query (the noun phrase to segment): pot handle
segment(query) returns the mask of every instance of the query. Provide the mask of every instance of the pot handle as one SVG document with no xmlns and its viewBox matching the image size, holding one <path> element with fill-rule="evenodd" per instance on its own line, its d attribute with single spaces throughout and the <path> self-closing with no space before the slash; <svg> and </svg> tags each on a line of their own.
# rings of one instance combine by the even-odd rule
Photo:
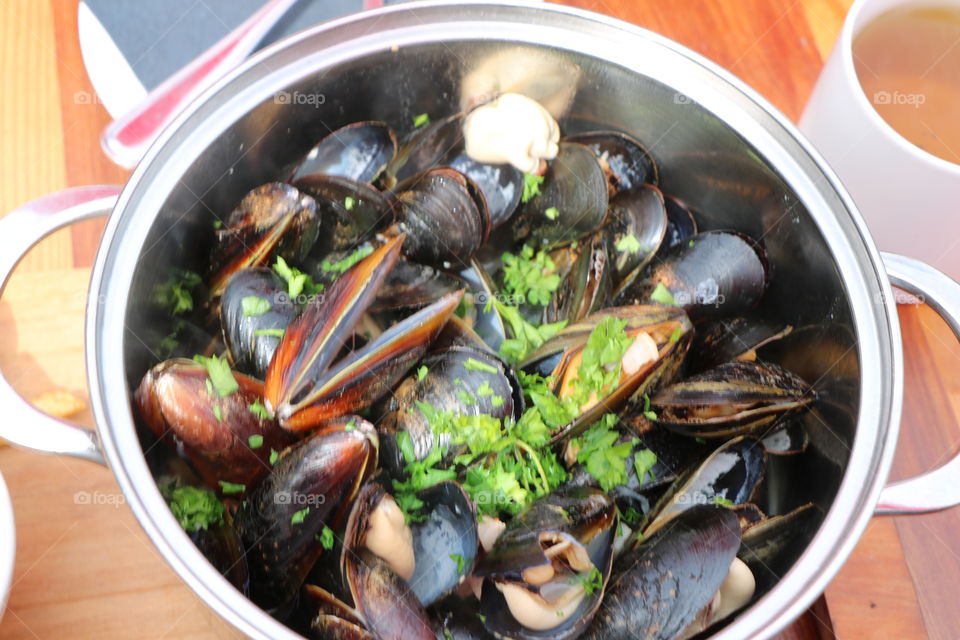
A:
<svg viewBox="0 0 960 640">
<path fill-rule="evenodd" d="M 9 213 L 0 220 L 0 296 L 17 265 L 33 246 L 58 229 L 89 218 L 109 215 L 122 188 L 115 186 L 88 186 L 62 190 L 34 200 Z M 15 445 L 42 452 L 71 456 L 106 465 L 96 432 L 69 421 L 51 416 L 39 410 L 16 392 L 0 370 L 0 404 L 4 409 L 4 418 L 0 423 L 0 437 Z"/>
<path fill-rule="evenodd" d="M 882 491 L 875 514 L 884 515 L 915 514 L 933 512 L 960 505 L 960 454 L 942 466 L 919 476 L 890 484 Z M 890 253 L 883 252 L 882 256 L 891 284 L 919 296 L 941 316 L 960 339 L 960 284 L 940 271 L 921 261 Z"/>
</svg>

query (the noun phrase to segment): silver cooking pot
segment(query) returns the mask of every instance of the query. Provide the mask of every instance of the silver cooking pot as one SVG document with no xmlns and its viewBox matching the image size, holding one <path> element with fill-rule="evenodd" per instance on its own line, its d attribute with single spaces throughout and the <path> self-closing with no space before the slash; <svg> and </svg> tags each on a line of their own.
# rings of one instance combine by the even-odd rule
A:
<svg viewBox="0 0 960 640">
<path fill-rule="evenodd" d="M 150 312 L 149 293 L 177 267 L 200 269 L 209 249 L 214 212 L 223 217 L 251 187 L 277 178 L 327 132 L 349 122 L 374 118 L 405 131 L 416 114 L 446 115 L 462 107 L 471 90 L 521 83 L 523 92 L 539 100 L 565 99 L 565 131 L 602 126 L 629 132 L 650 146 L 662 169 L 662 188 L 703 212 L 703 228 L 734 228 L 761 240 L 770 256 L 773 278 L 760 312 L 799 327 L 775 357 L 816 384 L 825 402 L 807 418 L 812 447 L 798 462 L 769 469 L 775 512 L 812 499 L 826 511 L 822 525 L 776 571 L 783 576 L 777 586 L 715 636 L 721 638 L 768 638 L 805 610 L 840 568 L 875 513 L 923 512 L 960 504 L 960 463 L 956 460 L 929 474 L 884 488 L 898 435 L 903 375 L 900 334 L 891 283 L 922 296 L 960 332 L 960 285 L 918 261 L 877 253 L 859 214 L 834 175 L 783 115 L 726 71 L 667 39 L 605 16 L 556 6 L 513 2 L 417 3 L 375 10 L 320 26 L 268 47 L 216 85 L 177 119 L 151 148 L 126 186 L 74 189 L 33 202 L 0 220 L 0 271 L 4 283 L 23 253 L 51 231 L 88 217 L 110 214 L 91 279 L 86 320 L 86 349 L 90 399 L 98 428 L 97 434 L 38 412 L 0 379 L 0 403 L 5 409 L 0 436 L 20 446 L 108 463 L 141 525 L 168 562 L 211 609 L 255 639 L 299 637 L 246 599 L 209 564 L 171 516 L 148 468 L 131 415 L 130 390 L 155 359 L 151 352 L 169 331 L 169 319 Z"/>
</svg>

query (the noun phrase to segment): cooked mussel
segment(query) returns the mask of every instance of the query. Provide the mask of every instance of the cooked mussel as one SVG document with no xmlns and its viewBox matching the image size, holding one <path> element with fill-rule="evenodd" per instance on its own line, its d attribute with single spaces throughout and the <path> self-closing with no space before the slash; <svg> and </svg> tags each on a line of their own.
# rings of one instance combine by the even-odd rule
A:
<svg viewBox="0 0 960 640">
<path fill-rule="evenodd" d="M 324 550 L 321 534 L 325 528 L 336 529 L 345 518 L 351 502 L 365 480 L 376 467 L 378 440 L 376 432 L 370 423 L 357 416 L 348 421 L 320 430 L 281 453 L 267 477 L 249 493 L 235 516 L 237 529 L 246 547 L 251 576 L 251 596 L 261 606 L 279 613 L 294 597 L 314 563 Z"/>
<path fill-rule="evenodd" d="M 389 198 L 368 183 L 341 176 L 322 174 L 310 174 L 300 178 L 293 183 L 300 191 L 312 197 L 316 204 L 318 215 L 322 222 L 323 228 L 314 251 L 325 255 L 330 252 L 347 250 L 353 248 L 393 222 L 393 211 Z"/>
<path fill-rule="evenodd" d="M 719 619 L 718 610 L 723 607 L 724 591 L 740 542 L 740 527 L 736 517 L 729 509 L 715 505 L 700 505 L 692 507 L 676 518 L 671 526 L 644 540 L 642 544 L 619 557 L 598 613 L 583 638 L 590 640 L 673 640 L 690 637 L 704 628 L 704 623 Z M 728 589 L 726 594 L 734 610 L 752 596 L 752 588 L 744 600 L 744 590 Z"/>
<path fill-rule="evenodd" d="M 212 299 L 219 297 L 233 274 L 241 269 L 266 265 L 277 254 L 295 263 L 305 257 L 318 237 L 320 223 L 315 201 L 292 186 L 281 183 L 269 183 L 251 190 L 229 215 L 221 229 L 217 233 L 217 240 L 211 256 L 212 274 L 209 287 Z"/>
<path fill-rule="evenodd" d="M 283 428 L 298 431 L 313 428 L 332 418 L 368 407 L 390 389 L 424 353 L 428 345 L 438 334 L 460 300 L 461 292 L 450 294 L 393 326 L 360 349 L 353 352 L 330 366 L 398 258 L 403 235 L 389 241 L 341 275 L 323 295 L 312 301 L 285 333 L 268 369 L 264 389 L 266 406 L 276 415 Z"/>
<path fill-rule="evenodd" d="M 673 196 L 665 196 L 664 200 L 667 217 L 667 230 L 665 235 L 662 249 L 668 249 L 681 243 L 688 242 L 698 231 L 697 221 L 693 214 L 684 202 Z"/>
<path fill-rule="evenodd" d="M 757 351 L 767 344 L 791 334 L 792 326 L 786 324 L 770 322 L 762 318 L 738 316 L 740 317 L 719 319 L 705 324 L 699 327 L 691 348 L 690 371 L 696 373 L 724 363 L 738 360 L 745 361 L 757 360 Z"/>
<path fill-rule="evenodd" d="M 288 294 L 288 286 L 273 270 L 265 268 L 239 270 L 231 277 L 223 294 L 220 307 L 220 317 L 223 337 L 232 361 L 237 369 L 263 379 L 283 332 L 298 314 L 299 308 Z"/>
<path fill-rule="evenodd" d="M 664 388 L 651 398 L 651 407 L 657 415 L 657 423 L 679 433 L 700 437 L 718 438 L 758 431 L 774 424 L 792 411 L 810 404 L 816 396 L 807 383 L 789 371 L 771 363 L 753 362 L 729 362 Z"/>
<path fill-rule="evenodd" d="M 586 628 L 600 604 L 613 558 L 613 541 L 618 519 L 614 502 L 604 492 L 588 488 L 562 487 L 533 503 L 509 522 L 491 550 L 476 566 L 473 575 L 484 578 L 480 609 L 484 626 L 497 637 L 522 639 L 547 638 L 563 640 L 577 637 Z"/>
<path fill-rule="evenodd" d="M 606 177 L 593 153 L 585 146 L 570 142 L 560 143 L 558 156 L 550 162 L 538 194 L 520 207 L 514 221 L 514 238 L 519 239 L 530 237 L 534 242 L 549 244 L 575 240 L 598 229 L 605 220 L 609 200 Z"/>
<path fill-rule="evenodd" d="M 230 370 L 225 361 L 214 358 L 215 367 L 223 375 L 216 385 L 212 384 L 205 365 L 186 359 L 172 359 L 159 364 L 145 374 L 134 396 L 135 405 L 142 420 L 155 436 L 182 446 L 183 451 L 208 485 L 218 489 L 220 482 L 249 486 L 269 471 L 268 461 L 272 451 L 282 451 L 292 440 L 262 408 L 263 386 L 261 382 Z"/>
<path fill-rule="evenodd" d="M 328 174 L 352 179 L 361 182 L 373 182 L 395 155 L 397 148 L 396 136 L 390 127 L 381 122 L 364 121 L 349 124 L 329 133 L 317 145 L 312 148 L 293 173 L 290 181 L 295 181 L 305 176 L 313 174 Z"/>
<path fill-rule="evenodd" d="M 465 267 L 469 259 L 487 240 L 491 227 L 489 212 L 483 194 L 474 182 L 453 168 L 441 167 L 413 176 L 398 186 L 394 199 L 396 215 L 396 232 L 406 234 L 407 239 L 404 245 L 404 254 L 412 261 L 439 266 L 446 262 Z"/>
<path fill-rule="evenodd" d="M 647 149 L 633 137 L 623 133 L 614 131 L 592 131 L 565 137 L 565 141 L 578 143 L 587 147 L 595 155 L 604 171 L 609 175 L 609 180 L 616 193 L 628 191 L 644 184 L 657 185 L 659 181 L 659 172 L 656 163 Z"/>
<path fill-rule="evenodd" d="M 632 339 L 620 362 L 603 363 L 603 367 L 620 368 L 620 378 L 612 387 L 603 389 L 605 395 L 591 394 L 579 408 L 579 413 L 570 423 L 555 431 L 551 442 L 558 442 L 579 434 L 599 419 L 604 413 L 620 411 L 632 398 L 648 394 L 659 385 L 672 379 L 678 370 L 692 338 L 692 326 L 687 316 L 681 309 L 652 305 L 639 305 L 604 309 L 589 316 L 581 322 L 568 326 L 528 357 L 520 367 L 552 378 L 554 392 L 562 399 L 575 396 L 578 376 L 589 337 L 600 322 L 615 322 L 622 325 L 627 337 Z"/>
<path fill-rule="evenodd" d="M 629 191 L 619 194 L 610 201 L 605 232 L 607 236 L 612 258 L 611 262 L 616 279 L 619 282 L 646 266 L 662 246 L 668 226 L 668 222 L 663 196 L 657 188 L 651 185 L 641 185 Z"/>
<path fill-rule="evenodd" d="M 767 287 L 768 270 L 765 252 L 747 236 L 730 232 L 713 231 L 695 235 L 686 243 L 682 243 L 666 251 L 662 257 L 617 294 L 617 303 L 642 303 L 654 300 L 683 307 L 694 320 L 740 314 L 756 305 Z"/>
<path fill-rule="evenodd" d="M 581 249 L 578 256 L 554 294 L 544 312 L 544 321 L 550 323 L 561 321 L 578 322 L 591 313 L 599 310 L 605 305 L 612 289 L 613 273 L 607 238 L 601 233 L 592 235 L 586 246 Z"/>
</svg>

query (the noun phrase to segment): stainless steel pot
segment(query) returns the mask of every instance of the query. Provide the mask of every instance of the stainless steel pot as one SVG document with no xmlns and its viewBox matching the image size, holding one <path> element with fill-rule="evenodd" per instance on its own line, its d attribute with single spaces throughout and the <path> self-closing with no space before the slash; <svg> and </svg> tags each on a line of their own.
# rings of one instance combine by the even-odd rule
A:
<svg viewBox="0 0 960 640">
<path fill-rule="evenodd" d="M 256 638 L 297 637 L 241 595 L 209 565 L 171 516 L 147 467 L 131 416 L 130 388 L 154 360 L 151 351 L 168 330 L 168 319 L 148 314 L 150 291 L 177 266 L 197 269 L 207 252 L 214 214 L 223 216 L 248 188 L 276 178 L 327 131 L 354 120 L 381 119 L 404 131 L 416 114 L 444 115 L 460 107 L 463 88 L 527 78 L 522 90 L 540 100 L 565 91 L 572 100 L 564 123 L 568 132 L 597 123 L 629 132 L 647 143 L 662 164 L 663 188 L 703 211 L 705 228 L 736 228 L 763 241 L 775 274 L 761 311 L 796 326 L 815 325 L 786 345 L 780 358 L 816 382 L 829 402 L 808 420 L 813 445 L 803 464 L 771 469 L 771 483 L 790 486 L 785 502 L 815 500 L 828 514 L 817 532 L 784 567 L 778 585 L 716 636 L 723 639 L 769 637 L 806 609 L 845 561 L 873 514 L 929 511 L 960 503 L 960 462 L 884 489 L 899 429 L 903 370 L 899 327 L 890 282 L 923 296 L 960 332 L 960 285 L 919 262 L 877 252 L 858 213 L 836 178 L 783 115 L 725 71 L 665 38 L 600 15 L 541 4 L 470 2 L 453 5 L 421 2 L 378 10 L 320 26 L 265 49 L 193 104 L 157 141 L 123 189 L 99 187 L 68 191 L 27 205 L 0 221 L 0 272 L 4 282 L 27 249 L 54 230 L 81 219 L 111 212 L 89 288 L 86 335 L 89 390 L 99 434 L 37 412 L 0 379 L 0 403 L 6 408 L 0 436 L 22 446 L 109 463 L 135 515 L 163 556 L 208 605 L 240 630 Z"/>
</svg>

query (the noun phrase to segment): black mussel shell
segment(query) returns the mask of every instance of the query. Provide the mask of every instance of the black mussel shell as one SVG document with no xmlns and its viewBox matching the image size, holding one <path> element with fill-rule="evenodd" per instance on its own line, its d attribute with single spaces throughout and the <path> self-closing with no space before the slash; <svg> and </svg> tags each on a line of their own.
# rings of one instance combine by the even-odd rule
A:
<svg viewBox="0 0 960 640">
<path fill-rule="evenodd" d="M 384 187 L 390 190 L 395 189 L 397 184 L 407 180 L 416 175 L 446 164 L 452 153 L 459 153 L 464 144 L 462 128 L 462 114 L 455 114 L 446 118 L 432 122 L 411 132 L 401 145 L 393 160 L 387 167 L 381 181 Z"/>
<path fill-rule="evenodd" d="M 376 297 L 368 309 L 373 313 L 402 311 L 411 312 L 423 308 L 445 296 L 466 288 L 466 283 L 458 277 L 431 266 L 400 259 L 376 293 Z"/>
<path fill-rule="evenodd" d="M 605 229 L 615 277 L 618 283 L 646 266 L 662 246 L 667 228 L 667 218 L 663 196 L 657 188 L 651 185 L 642 185 L 634 189 L 619 194 L 610 201 L 607 225 Z"/>
<path fill-rule="evenodd" d="M 299 312 L 299 307 L 289 298 L 287 284 L 269 268 L 258 268 L 239 271 L 231 277 L 221 299 L 220 316 L 223 338 L 236 369 L 260 379 L 264 378 L 270 362 L 284 332 Z"/>
<path fill-rule="evenodd" d="M 740 543 L 740 526 L 731 510 L 715 505 L 697 505 L 678 516 L 672 524 L 618 558 L 601 606 L 590 627 L 582 637 L 588 640 L 671 640 L 681 635 L 710 603 L 726 578 Z"/>
<path fill-rule="evenodd" d="M 729 362 L 664 388 L 651 398 L 651 407 L 656 414 L 658 424 L 682 434 L 699 437 L 721 438 L 760 431 L 776 423 L 790 412 L 808 406 L 815 398 L 814 392 L 802 379 L 783 368 L 770 363 L 752 362 Z"/>
<path fill-rule="evenodd" d="M 247 593 L 249 586 L 249 573 L 243 545 L 233 525 L 231 516 L 228 511 L 225 515 L 225 523 L 217 525 L 210 525 L 204 529 L 199 529 L 189 534 L 190 538 L 215 568 L 235 587 L 243 593 Z"/>
<path fill-rule="evenodd" d="M 667 251 L 643 273 L 617 294 L 616 303 L 649 303 L 655 294 L 660 302 L 669 297 L 669 304 L 683 307 L 694 321 L 740 314 L 754 307 L 759 301 L 766 289 L 768 281 L 768 268 L 765 253 L 757 244 L 746 236 L 732 232 L 713 231 L 699 234 Z"/>
<path fill-rule="evenodd" d="M 578 322 L 591 313 L 600 310 L 607 303 L 612 287 L 613 271 L 607 238 L 603 234 L 597 233 L 592 235 L 588 243 L 581 251 L 554 294 L 544 312 L 544 322 L 551 323 L 565 320 L 571 323 Z"/>
<path fill-rule="evenodd" d="M 298 166 L 291 177 L 291 182 L 308 175 L 320 173 L 346 177 L 361 182 L 373 182 L 395 155 L 397 148 L 396 136 L 390 127 L 381 122 L 366 121 L 352 123 L 331 132 L 312 148 Z"/>
<path fill-rule="evenodd" d="M 779 578 L 790 567 L 786 564 L 794 556 L 788 552 L 800 545 L 805 545 L 816 530 L 823 517 L 823 512 L 814 504 L 805 504 L 783 515 L 763 519 L 744 527 L 742 541 L 737 556 L 746 563 L 756 577 L 761 593 L 773 586 Z"/>
<path fill-rule="evenodd" d="M 709 369 L 724 363 L 739 360 L 748 361 L 757 360 L 757 350 L 769 343 L 789 335 L 792 331 L 792 325 L 772 322 L 760 317 L 739 317 L 720 319 L 699 326 L 691 350 L 689 372 L 695 373 Z"/>
<path fill-rule="evenodd" d="M 477 162 L 462 152 L 448 161 L 449 166 L 464 174 L 476 184 L 484 195 L 489 211 L 491 228 L 497 228 L 511 218 L 520 202 L 524 186 L 524 177 L 522 172 L 508 164 L 490 164 Z"/>
<path fill-rule="evenodd" d="M 667 227 L 662 248 L 667 249 L 687 241 L 698 233 L 698 226 L 695 217 L 688 207 L 680 200 L 671 196 L 665 196 L 664 200 L 667 214 Z"/>
<path fill-rule="evenodd" d="M 323 229 L 314 254 L 348 250 L 372 237 L 375 233 L 387 227 L 393 220 L 393 212 L 389 199 L 370 184 L 341 176 L 322 174 L 311 174 L 299 178 L 294 184 L 300 191 L 314 198 Z"/>
<path fill-rule="evenodd" d="M 392 571 L 385 561 L 364 548 L 360 548 L 350 555 L 345 565 L 345 578 L 350 586 L 352 596 L 369 632 L 379 640 L 436 640 L 428 616 L 410 586 Z"/>
<path fill-rule="evenodd" d="M 566 137 L 564 141 L 575 142 L 585 146 L 593 152 L 606 172 L 610 175 L 611 184 L 617 192 L 627 191 L 643 184 L 657 185 L 659 181 L 659 174 L 657 166 L 649 151 L 636 139 L 624 133 L 613 131 L 591 131 Z"/>
</svg>

